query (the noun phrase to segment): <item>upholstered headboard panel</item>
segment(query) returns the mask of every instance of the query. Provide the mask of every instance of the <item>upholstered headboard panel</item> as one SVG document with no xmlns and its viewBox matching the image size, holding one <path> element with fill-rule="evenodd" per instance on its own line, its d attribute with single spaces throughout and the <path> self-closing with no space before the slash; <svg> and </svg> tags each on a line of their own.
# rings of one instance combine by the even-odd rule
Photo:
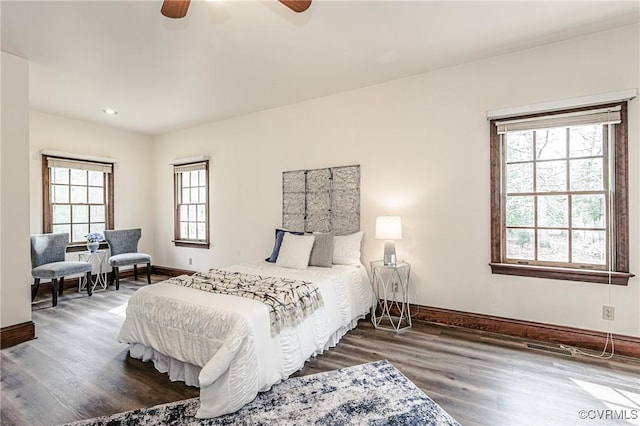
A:
<svg viewBox="0 0 640 426">
<path fill-rule="evenodd" d="M 283 214 L 282 225 L 286 229 L 309 232 L 333 232 L 337 235 L 344 235 L 360 231 L 360 165 L 319 169 L 291 171 L 283 172 Z"/>
</svg>

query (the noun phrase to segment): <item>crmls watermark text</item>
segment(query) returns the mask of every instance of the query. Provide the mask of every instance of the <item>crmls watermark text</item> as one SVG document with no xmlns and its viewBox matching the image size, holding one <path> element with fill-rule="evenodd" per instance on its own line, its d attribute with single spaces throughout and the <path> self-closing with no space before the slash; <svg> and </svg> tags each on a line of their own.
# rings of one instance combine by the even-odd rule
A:
<svg viewBox="0 0 640 426">
<path fill-rule="evenodd" d="M 578 417 L 581 419 L 600 420 L 636 420 L 640 418 L 640 410 L 636 409 L 621 409 L 617 410 L 607 409 L 599 409 L 593 410 L 580 410 L 578 413 Z"/>
</svg>

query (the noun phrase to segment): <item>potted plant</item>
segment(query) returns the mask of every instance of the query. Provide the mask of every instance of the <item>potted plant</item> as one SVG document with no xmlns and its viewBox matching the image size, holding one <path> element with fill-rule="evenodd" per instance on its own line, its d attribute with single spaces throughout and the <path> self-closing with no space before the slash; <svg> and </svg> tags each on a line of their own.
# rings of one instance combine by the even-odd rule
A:
<svg viewBox="0 0 640 426">
<path fill-rule="evenodd" d="M 87 241 L 87 248 L 91 253 L 95 253 L 97 250 L 99 246 L 100 242 L 104 240 L 103 234 L 98 232 L 92 232 L 94 233 L 89 233 L 85 235 L 85 237 Z"/>
</svg>

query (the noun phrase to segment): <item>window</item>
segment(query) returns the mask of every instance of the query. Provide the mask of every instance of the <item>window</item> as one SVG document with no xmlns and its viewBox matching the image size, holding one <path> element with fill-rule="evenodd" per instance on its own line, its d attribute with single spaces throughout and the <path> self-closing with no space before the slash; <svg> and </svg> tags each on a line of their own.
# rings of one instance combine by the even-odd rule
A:
<svg viewBox="0 0 640 426">
<path fill-rule="evenodd" d="M 65 232 L 70 234 L 70 244 L 86 244 L 85 235 L 91 232 L 101 232 L 106 229 L 113 229 L 113 164 L 56 157 L 43 154 L 43 180 L 44 232 Z"/>
<path fill-rule="evenodd" d="M 189 246 L 205 248 L 209 247 L 208 171 L 208 170 L 208 160 L 194 163 L 174 165 L 175 209 L 175 238 L 174 243 L 178 246 Z"/>
<path fill-rule="evenodd" d="M 627 157 L 626 103 L 532 115 L 491 121 L 492 191 L 492 272 L 496 273 L 605 283 L 626 284 L 632 274 L 628 274 Z"/>
</svg>

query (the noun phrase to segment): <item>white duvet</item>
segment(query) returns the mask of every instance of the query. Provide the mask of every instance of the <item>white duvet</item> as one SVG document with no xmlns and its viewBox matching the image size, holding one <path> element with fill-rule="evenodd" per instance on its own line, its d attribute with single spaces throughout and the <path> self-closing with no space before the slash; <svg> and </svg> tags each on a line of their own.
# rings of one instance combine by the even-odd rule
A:
<svg viewBox="0 0 640 426">
<path fill-rule="evenodd" d="M 365 269 L 362 265 L 352 266 L 335 265 L 331 268 L 308 267 L 307 271 L 283 268 L 267 262 L 222 268 L 232 271 L 310 281 L 317 285 L 325 304 L 296 327 L 284 328 L 278 335 L 271 337 L 269 314 L 266 306 L 260 302 L 242 297 L 216 294 L 166 283 L 160 283 L 144 287 L 135 292 L 129 300 L 125 320 L 119 335 L 119 341 L 129 344 L 130 356 L 152 362 L 159 371 L 168 372 L 171 380 L 179 380 L 200 388 L 201 405 L 196 416 L 204 419 L 233 412 L 254 399 L 258 392 L 264 391 L 301 368 L 307 359 L 333 346 L 369 312 L 372 302 L 372 291 Z"/>
</svg>

